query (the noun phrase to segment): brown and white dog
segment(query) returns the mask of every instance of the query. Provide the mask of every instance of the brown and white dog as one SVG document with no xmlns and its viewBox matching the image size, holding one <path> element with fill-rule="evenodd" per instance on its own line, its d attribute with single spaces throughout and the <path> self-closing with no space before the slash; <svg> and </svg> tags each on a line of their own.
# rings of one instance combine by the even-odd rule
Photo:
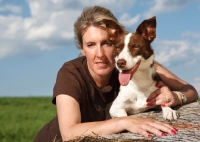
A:
<svg viewBox="0 0 200 142">
<path fill-rule="evenodd" d="M 138 27 L 135 33 L 128 33 L 122 36 L 119 36 L 119 39 L 117 39 L 115 45 L 116 47 L 115 52 L 115 56 L 116 66 L 119 71 L 119 80 L 121 85 L 119 93 L 117 97 L 112 104 L 109 112 L 110 112 L 111 117 L 118 117 L 125 116 L 138 113 L 143 112 L 151 108 L 146 106 L 146 101 L 150 94 L 158 88 L 155 86 L 156 82 L 155 78 L 156 74 L 154 66 L 154 52 L 151 46 L 151 42 L 156 38 L 156 18 L 155 16 L 151 18 L 143 21 Z M 177 119 L 179 116 L 178 112 L 174 110 L 169 107 L 162 107 L 163 115 L 164 118 L 170 120 Z"/>
</svg>

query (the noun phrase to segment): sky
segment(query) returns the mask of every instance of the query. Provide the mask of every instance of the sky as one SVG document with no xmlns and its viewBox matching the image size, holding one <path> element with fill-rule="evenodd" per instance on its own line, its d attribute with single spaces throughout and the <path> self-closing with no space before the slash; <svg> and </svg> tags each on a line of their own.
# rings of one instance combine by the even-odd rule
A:
<svg viewBox="0 0 200 142">
<path fill-rule="evenodd" d="M 143 20 L 156 16 L 157 22 L 157 36 L 152 45 L 155 52 L 155 59 L 177 76 L 194 86 L 200 94 L 200 7 L 200 0 L 111 0 L 0 0 L 0 96 L 18 97 L 33 96 L 52 96 L 58 70 L 59 70 L 64 63 L 77 57 L 80 52 L 76 46 L 74 40 L 73 25 L 85 7 L 97 5 L 105 7 L 111 10 L 121 23 L 130 31 L 134 32 L 137 27 Z"/>
</svg>

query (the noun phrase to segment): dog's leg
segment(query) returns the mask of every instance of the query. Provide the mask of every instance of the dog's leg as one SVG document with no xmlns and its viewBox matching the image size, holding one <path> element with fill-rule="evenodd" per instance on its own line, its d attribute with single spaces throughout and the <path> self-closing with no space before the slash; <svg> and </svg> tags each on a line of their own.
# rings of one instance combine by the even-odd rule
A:
<svg viewBox="0 0 200 142">
<path fill-rule="evenodd" d="M 112 118 L 116 117 L 120 117 L 127 116 L 127 114 L 125 110 L 126 109 L 115 108 L 117 107 L 111 106 L 110 111 L 109 112 Z"/>
<path fill-rule="evenodd" d="M 179 118 L 180 116 L 180 115 L 177 111 L 172 109 L 169 107 L 162 107 L 163 114 L 163 118 L 169 120 L 175 120 Z"/>
<path fill-rule="evenodd" d="M 112 118 L 117 117 L 127 116 L 127 114 L 125 108 L 125 103 L 123 99 L 122 101 L 122 99 L 119 94 L 118 96 L 114 101 L 111 106 L 109 112 Z"/>
<path fill-rule="evenodd" d="M 117 97 L 113 102 L 110 109 L 109 114 L 110 112 L 111 117 L 120 117 L 129 115 L 127 114 L 127 110 L 132 106 L 130 104 L 134 103 L 133 102 L 134 99 L 135 101 L 135 96 L 131 94 L 133 94 L 134 93 L 130 91 L 128 87 L 127 89 L 128 86 L 122 86 L 121 85 L 120 90 Z"/>
</svg>

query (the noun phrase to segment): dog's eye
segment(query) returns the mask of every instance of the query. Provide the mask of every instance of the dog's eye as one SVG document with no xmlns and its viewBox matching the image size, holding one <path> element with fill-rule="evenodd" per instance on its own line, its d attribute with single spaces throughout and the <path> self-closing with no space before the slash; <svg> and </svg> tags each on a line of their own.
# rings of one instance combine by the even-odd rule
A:
<svg viewBox="0 0 200 142">
<path fill-rule="evenodd" d="M 115 49 L 120 50 L 120 47 L 118 46 L 115 47 L 117 48 Z"/>
<path fill-rule="evenodd" d="M 135 45 L 132 47 L 136 50 L 137 50 L 141 47 L 139 45 Z"/>
</svg>

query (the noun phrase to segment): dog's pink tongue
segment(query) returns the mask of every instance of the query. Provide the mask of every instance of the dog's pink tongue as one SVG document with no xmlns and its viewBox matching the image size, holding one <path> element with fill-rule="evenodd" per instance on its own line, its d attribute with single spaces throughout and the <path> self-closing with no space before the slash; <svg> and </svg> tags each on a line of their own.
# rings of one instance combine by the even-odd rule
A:
<svg viewBox="0 0 200 142">
<path fill-rule="evenodd" d="M 119 74 L 119 81 L 122 86 L 127 86 L 129 82 L 129 81 L 132 77 L 133 75 L 137 70 L 140 64 L 140 61 L 138 61 L 134 68 L 130 69 L 131 70 L 127 70 L 121 71 L 123 72 Z"/>
<path fill-rule="evenodd" d="M 122 86 L 127 86 L 132 75 L 131 74 L 131 70 L 129 70 L 124 72 L 123 72 L 119 74 L 119 81 Z"/>
<path fill-rule="evenodd" d="M 131 74 L 126 74 L 120 73 L 119 76 L 119 81 L 122 86 L 127 86 L 129 82 Z"/>
</svg>

